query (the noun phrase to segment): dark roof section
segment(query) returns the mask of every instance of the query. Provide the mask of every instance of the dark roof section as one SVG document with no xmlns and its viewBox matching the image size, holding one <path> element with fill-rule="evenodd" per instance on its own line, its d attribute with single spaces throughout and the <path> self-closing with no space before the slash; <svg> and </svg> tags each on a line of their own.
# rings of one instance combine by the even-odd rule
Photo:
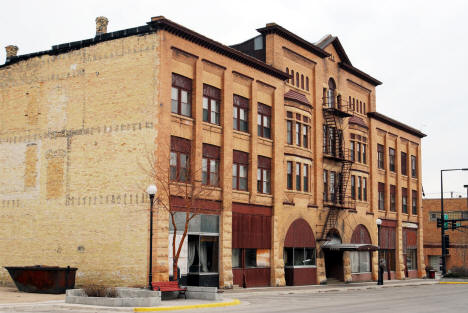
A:
<svg viewBox="0 0 468 313">
<path fill-rule="evenodd" d="M 312 43 L 309 42 L 296 35 L 275 23 L 269 23 L 265 27 L 257 29 L 257 31 L 264 35 L 272 33 L 277 34 L 282 37 L 307 50 L 313 53 L 322 58 L 330 56 L 330 54 Z"/>
<path fill-rule="evenodd" d="M 418 130 L 400 122 L 377 112 L 371 112 L 367 113 L 368 117 L 373 118 L 389 125 L 396 128 L 404 131 L 420 138 L 426 137 L 427 135 L 423 133 Z"/>
<path fill-rule="evenodd" d="M 0 66 L 0 68 L 6 66 L 34 57 L 44 55 L 56 55 L 96 44 L 100 42 L 136 35 L 146 34 L 156 32 L 160 30 L 164 30 L 189 41 L 191 41 L 201 46 L 228 57 L 246 65 L 252 67 L 265 73 L 283 80 L 289 79 L 289 75 L 283 71 L 279 70 L 237 50 L 224 45 L 173 22 L 161 16 L 154 17 L 144 26 L 103 34 L 90 39 L 62 44 L 53 46 L 51 50 L 39 52 L 18 56 L 13 58 L 4 64 Z"/>
<path fill-rule="evenodd" d="M 300 93 L 293 90 L 290 90 L 284 94 L 284 98 L 290 100 L 303 104 L 309 107 L 313 107 L 312 106 L 306 97 L 306 96 Z"/>
<path fill-rule="evenodd" d="M 352 64 L 338 38 L 329 34 L 316 43 L 321 49 L 325 49 L 329 44 L 333 44 L 333 46 L 337 52 L 338 55 L 343 63 L 345 63 L 349 65 L 353 65 Z"/>
<path fill-rule="evenodd" d="M 341 62 L 340 61 L 339 66 L 346 71 L 358 77 L 371 84 L 375 86 L 381 85 L 383 83 L 382 82 L 378 80 L 356 68 L 350 65 Z"/>
<path fill-rule="evenodd" d="M 361 117 L 353 116 L 349 119 L 348 123 L 350 124 L 354 124 L 365 128 L 368 128 L 367 124 L 364 121 Z"/>
</svg>

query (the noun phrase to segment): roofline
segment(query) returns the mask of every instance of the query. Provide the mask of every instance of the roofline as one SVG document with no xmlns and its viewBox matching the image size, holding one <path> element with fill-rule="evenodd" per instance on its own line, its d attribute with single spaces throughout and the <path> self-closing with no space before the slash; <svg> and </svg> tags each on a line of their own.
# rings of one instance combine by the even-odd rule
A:
<svg viewBox="0 0 468 313">
<path fill-rule="evenodd" d="M 272 24 L 267 24 L 267 26 L 262 28 L 257 29 L 257 31 L 264 35 L 273 33 L 278 35 L 309 51 L 322 58 L 330 56 L 329 53 L 310 42 L 305 40 L 302 38 L 291 32 L 279 25 L 274 23 L 270 23 Z"/>
<path fill-rule="evenodd" d="M 135 35 L 154 33 L 161 30 L 167 31 L 175 35 L 230 58 L 261 71 L 267 74 L 283 80 L 290 79 L 288 74 L 269 65 L 255 58 L 241 52 L 204 36 L 163 17 L 154 17 L 146 25 L 119 31 L 102 34 L 90 39 L 83 40 L 52 46 L 53 49 L 14 57 L 1 66 L 0 68 L 20 62 L 37 56 L 46 55 L 55 55 L 90 46 L 102 42 L 110 40 L 118 39 Z"/>
<path fill-rule="evenodd" d="M 393 127 L 404 131 L 420 138 L 426 137 L 427 135 L 416 129 L 412 127 L 398 121 L 380 113 L 376 112 L 370 112 L 366 114 L 368 117 L 373 118 Z"/>
<path fill-rule="evenodd" d="M 364 72 L 356 68 L 351 65 L 341 62 L 339 62 L 339 66 L 344 70 L 356 76 L 373 85 L 373 86 L 377 86 L 382 84 L 382 82 L 376 79 Z"/>
</svg>

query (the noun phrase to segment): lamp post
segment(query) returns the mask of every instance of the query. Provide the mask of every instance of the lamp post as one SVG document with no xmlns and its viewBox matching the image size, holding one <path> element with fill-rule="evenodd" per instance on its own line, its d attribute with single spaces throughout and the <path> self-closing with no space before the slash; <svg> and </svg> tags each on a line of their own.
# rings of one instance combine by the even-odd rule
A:
<svg viewBox="0 0 468 313">
<path fill-rule="evenodd" d="M 150 228 L 149 249 L 149 264 L 148 285 L 148 289 L 152 290 L 152 248 L 153 228 L 153 204 L 155 195 L 157 191 L 157 187 L 154 185 L 149 185 L 147 189 L 147 192 L 149 196 L 150 200 Z"/>
<path fill-rule="evenodd" d="M 378 230 L 378 281 L 377 285 L 383 285 L 383 272 L 384 270 L 383 265 L 381 261 L 381 257 L 380 240 L 380 233 L 382 221 L 379 217 L 376 221 L 377 226 Z"/>
<path fill-rule="evenodd" d="M 468 168 L 460 168 L 458 169 L 442 169 L 441 172 L 441 225 L 441 250 L 442 271 L 442 275 L 446 275 L 446 256 L 445 254 L 446 250 L 444 236 L 445 238 L 445 223 L 443 195 L 443 172 L 452 171 L 468 171 Z"/>
<path fill-rule="evenodd" d="M 467 207 L 468 209 L 468 185 L 464 185 L 464 189 L 465 187 L 467 190 Z"/>
</svg>

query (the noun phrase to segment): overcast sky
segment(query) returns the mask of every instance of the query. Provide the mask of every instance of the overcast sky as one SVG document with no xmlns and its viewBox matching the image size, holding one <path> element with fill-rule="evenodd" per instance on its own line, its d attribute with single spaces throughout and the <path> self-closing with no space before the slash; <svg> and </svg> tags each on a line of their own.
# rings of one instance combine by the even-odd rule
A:
<svg viewBox="0 0 468 313">
<path fill-rule="evenodd" d="M 153 16 L 161 15 L 213 39 L 228 45 L 241 42 L 258 34 L 255 30 L 270 22 L 275 22 L 307 40 L 315 42 L 328 33 L 338 36 L 353 65 L 383 82 L 377 89 L 377 110 L 382 113 L 419 129 L 428 135 L 422 142 L 423 156 L 423 186 L 427 197 L 440 197 L 440 169 L 468 167 L 468 151 L 466 134 L 468 129 L 468 96 L 462 93 L 468 89 L 468 2 L 448 0 L 442 1 L 354 1 L 350 0 L 318 1 L 241 1 L 137 1 L 106 1 L 102 0 L 58 1 L 47 0 L 35 1 L 2 1 L 0 13 L 0 46 L 12 44 L 19 46 L 19 55 L 49 49 L 52 45 L 94 37 L 95 31 L 95 17 L 103 15 L 109 19 L 108 32 L 143 25 Z M 456 196 L 460 195 L 467 196 L 463 185 L 468 185 L 468 172 L 453 172 L 444 174 L 444 188 L 447 192 L 454 191 Z M 5 61 L 5 50 L 0 50 L 0 64 Z"/>
</svg>

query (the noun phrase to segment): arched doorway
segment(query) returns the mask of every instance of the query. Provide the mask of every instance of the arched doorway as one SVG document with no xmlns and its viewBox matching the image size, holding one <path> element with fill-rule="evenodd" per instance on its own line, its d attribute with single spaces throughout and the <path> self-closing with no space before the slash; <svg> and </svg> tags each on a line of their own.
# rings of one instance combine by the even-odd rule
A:
<svg viewBox="0 0 468 313">
<path fill-rule="evenodd" d="M 365 226 L 360 224 L 355 227 L 351 239 L 351 244 L 355 245 L 355 249 L 349 252 L 350 261 L 351 265 L 351 269 L 352 281 L 368 281 L 372 279 L 372 266 L 371 268 L 372 260 L 372 251 L 375 251 L 376 246 L 372 246 L 371 238 L 369 232 Z"/>
<path fill-rule="evenodd" d="M 324 248 L 323 250 L 324 254 L 326 275 L 328 284 L 336 281 L 344 281 L 343 258 L 343 250 L 339 249 L 329 248 Z M 336 229 L 333 229 L 328 232 L 327 237 L 327 241 L 330 245 L 328 246 L 339 245 L 342 243 L 341 237 Z"/>
<path fill-rule="evenodd" d="M 285 237 L 283 254 L 285 267 L 285 279 L 287 285 L 304 285 L 317 284 L 316 257 L 316 248 L 315 238 L 312 230 L 308 223 L 303 219 L 296 219 L 289 228 Z"/>
</svg>

